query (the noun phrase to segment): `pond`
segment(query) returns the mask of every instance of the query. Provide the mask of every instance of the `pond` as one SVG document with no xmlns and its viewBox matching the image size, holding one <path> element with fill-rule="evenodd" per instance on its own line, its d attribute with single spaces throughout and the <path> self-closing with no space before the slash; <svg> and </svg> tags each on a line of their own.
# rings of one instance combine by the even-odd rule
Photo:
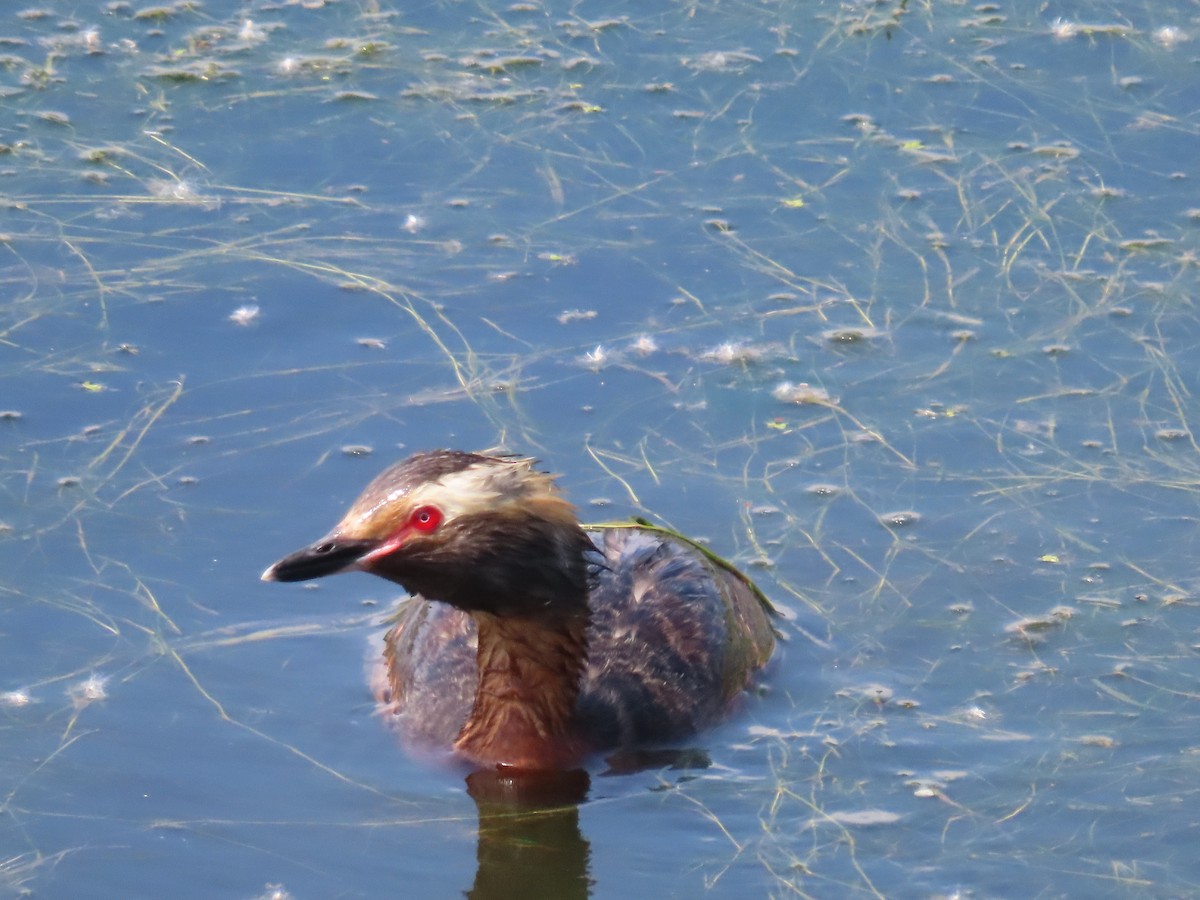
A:
<svg viewBox="0 0 1200 900">
<path fill-rule="evenodd" d="M 190 0 L 30 6 L 0 12 L 0 391 L 0 895 L 215 897 L 605 897 L 1174 895 L 1193 892 L 1200 641 L 1195 580 L 1200 452 L 1195 435 L 1199 209 L 1196 165 L 1200 17 L 1192 4 L 633 3 Z M 364 574 L 289 587 L 258 582 L 264 566 L 321 535 L 376 472 L 412 451 L 443 447 L 536 455 L 591 523 L 641 516 L 701 540 L 750 574 L 779 609 L 780 645 L 761 683 L 719 727 L 631 773 L 599 759 L 542 805 L 514 804 L 484 775 L 408 752 L 380 721 L 364 677 L 400 591 Z"/>
</svg>

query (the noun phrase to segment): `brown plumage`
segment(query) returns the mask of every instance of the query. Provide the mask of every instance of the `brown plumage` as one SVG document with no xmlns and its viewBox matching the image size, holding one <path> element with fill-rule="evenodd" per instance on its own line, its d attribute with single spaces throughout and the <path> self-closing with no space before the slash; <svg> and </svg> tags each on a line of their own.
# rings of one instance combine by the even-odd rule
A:
<svg viewBox="0 0 1200 900">
<path fill-rule="evenodd" d="M 389 468 L 371 482 L 329 536 L 267 568 L 263 580 L 298 581 L 349 570 L 367 571 L 398 583 L 412 595 L 386 636 L 380 696 L 415 743 L 449 748 L 473 762 L 536 769 L 572 767 L 590 752 L 676 741 L 716 722 L 769 656 L 775 643 L 768 608 L 746 578 L 684 541 L 646 527 L 616 527 L 585 531 L 549 476 L 535 470 L 532 459 L 438 451 L 416 455 Z"/>
</svg>

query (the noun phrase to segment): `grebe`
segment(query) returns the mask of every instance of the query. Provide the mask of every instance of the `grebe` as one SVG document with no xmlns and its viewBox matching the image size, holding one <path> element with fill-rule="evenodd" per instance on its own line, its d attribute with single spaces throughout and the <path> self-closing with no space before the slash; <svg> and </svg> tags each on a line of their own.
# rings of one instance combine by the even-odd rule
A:
<svg viewBox="0 0 1200 900">
<path fill-rule="evenodd" d="M 771 654 L 775 641 L 768 604 L 747 578 L 688 542 L 651 527 L 617 526 L 585 531 L 550 475 L 537 471 L 533 459 L 441 450 L 416 454 L 378 474 L 328 536 L 270 566 L 261 577 L 267 581 L 301 581 L 345 571 L 366 571 L 397 583 L 412 595 L 386 636 L 377 694 L 413 742 L 452 750 L 473 763 L 536 770 L 571 768 L 592 752 L 677 741 L 717 721 Z"/>
</svg>

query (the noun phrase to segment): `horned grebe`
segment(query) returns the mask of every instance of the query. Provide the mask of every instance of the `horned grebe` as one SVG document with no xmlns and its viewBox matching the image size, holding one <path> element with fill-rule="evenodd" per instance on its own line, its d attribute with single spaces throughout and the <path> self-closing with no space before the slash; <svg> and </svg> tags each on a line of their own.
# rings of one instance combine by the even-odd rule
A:
<svg viewBox="0 0 1200 900">
<path fill-rule="evenodd" d="M 263 581 L 301 581 L 345 571 L 366 571 L 399 584 L 411 594 L 385 638 L 379 694 L 413 742 L 449 748 L 474 763 L 532 769 L 570 769 L 592 752 L 678 741 L 717 721 L 771 654 L 775 641 L 768 604 L 747 578 L 685 540 L 649 526 L 607 527 L 585 531 L 550 476 L 536 470 L 532 459 L 441 450 L 413 455 L 376 476 L 329 535 L 267 568 Z"/>
</svg>

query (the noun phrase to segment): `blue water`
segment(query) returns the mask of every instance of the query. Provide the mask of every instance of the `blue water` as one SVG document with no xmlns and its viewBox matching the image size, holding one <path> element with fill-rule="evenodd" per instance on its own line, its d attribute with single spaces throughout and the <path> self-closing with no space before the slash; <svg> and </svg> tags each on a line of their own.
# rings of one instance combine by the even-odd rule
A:
<svg viewBox="0 0 1200 900">
<path fill-rule="evenodd" d="M 892 4 L 480 5 L 208 3 L 202 6 L 111 3 L 99 11 L 32 7 L 0 13 L 0 412 L 0 893 L 46 896 L 504 896 L 601 897 L 1183 895 L 1196 889 L 1191 808 L 1197 705 L 1195 372 L 1197 15 L 1188 4 L 960 6 Z M 375 717 L 363 673 L 396 592 L 361 575 L 303 587 L 259 584 L 265 565 L 324 533 L 369 477 L 407 451 L 444 446 L 537 454 L 591 521 L 646 515 L 704 540 L 747 570 L 786 614 L 765 689 L 692 749 L 710 765 L 612 774 L 597 760 L 582 798 L 533 817 L 481 799 L 461 770 L 409 755 Z"/>
</svg>

